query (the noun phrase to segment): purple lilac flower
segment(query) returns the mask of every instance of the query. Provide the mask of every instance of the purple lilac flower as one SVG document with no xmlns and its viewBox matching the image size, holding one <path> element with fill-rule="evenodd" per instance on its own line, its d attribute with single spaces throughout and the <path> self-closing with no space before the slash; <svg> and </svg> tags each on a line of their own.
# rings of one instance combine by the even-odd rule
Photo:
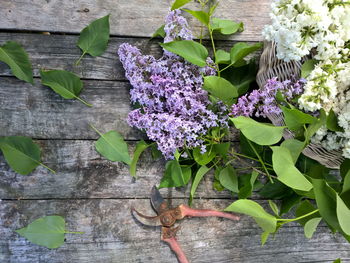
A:
<svg viewBox="0 0 350 263">
<path fill-rule="evenodd" d="M 227 109 L 221 105 L 216 106 L 220 109 L 219 115 L 208 109 L 210 105 L 207 92 L 201 88 L 203 84 L 202 73 L 209 75 L 215 75 L 216 71 L 209 67 L 201 68 L 185 61 L 180 57 L 166 51 L 160 59 L 156 59 L 152 56 L 142 55 L 139 49 L 125 43 L 120 46 L 118 53 L 128 79 L 133 87 L 130 92 L 132 102 L 140 104 L 141 108 L 131 111 L 128 116 L 129 125 L 145 131 L 149 139 L 155 141 L 159 149 L 167 159 L 172 159 L 176 150 L 186 146 L 190 148 L 201 147 L 205 144 L 202 138 L 210 128 L 218 126 L 228 122 L 222 111 Z M 192 39 L 192 35 L 188 28 L 186 20 L 181 16 L 179 9 L 169 13 L 166 20 L 165 30 L 166 34 L 165 41 L 184 39 Z M 208 64 L 213 62 L 208 59 Z"/>
<path fill-rule="evenodd" d="M 277 91 L 280 91 L 286 100 L 290 100 L 299 95 L 303 92 L 303 88 L 306 83 L 306 79 L 300 79 L 296 81 L 288 80 L 281 82 L 276 79 L 278 78 L 269 79 L 263 88 L 259 90 L 254 90 L 249 94 L 247 94 L 239 98 L 237 103 L 232 106 L 231 115 L 234 116 L 244 116 L 249 117 L 253 116 L 260 117 L 266 117 L 270 114 L 277 114 L 281 113 L 281 110 L 276 103 L 275 98 Z"/>
</svg>

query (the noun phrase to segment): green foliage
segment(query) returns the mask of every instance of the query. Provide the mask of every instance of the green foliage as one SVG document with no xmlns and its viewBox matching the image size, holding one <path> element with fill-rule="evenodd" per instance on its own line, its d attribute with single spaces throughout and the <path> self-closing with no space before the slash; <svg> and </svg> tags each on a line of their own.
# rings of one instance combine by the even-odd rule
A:
<svg viewBox="0 0 350 263">
<path fill-rule="evenodd" d="M 227 165 L 224 169 L 222 169 L 219 175 L 219 180 L 222 186 L 223 186 L 227 189 L 235 193 L 237 193 L 239 192 L 238 185 L 238 178 L 236 172 L 236 171 L 231 165 Z"/>
<path fill-rule="evenodd" d="M 246 43 L 240 42 L 234 45 L 231 50 L 230 53 L 231 64 L 234 65 L 235 65 L 235 63 L 239 62 L 248 55 L 262 48 L 262 44 L 260 43 L 250 45 Z"/>
<path fill-rule="evenodd" d="M 284 127 L 273 126 L 269 124 L 263 123 L 258 122 L 250 118 L 241 116 L 234 118 L 229 119 L 234 123 L 235 127 L 241 131 L 246 138 L 260 145 L 271 145 L 275 144 L 281 140 L 283 133 Z"/>
<path fill-rule="evenodd" d="M 238 23 L 235 22 L 230 20 L 216 18 L 212 18 L 211 27 L 211 28 L 213 31 L 217 31 L 224 35 L 229 35 L 233 34 L 237 32 L 241 32 L 244 30 L 244 26 L 242 22 Z"/>
<path fill-rule="evenodd" d="M 178 161 L 179 160 L 171 160 L 166 163 L 166 168 L 165 173 L 160 183 L 159 188 L 172 187 L 178 187 L 186 185 L 189 181 L 191 177 L 191 168 L 189 167 L 181 167 Z"/>
<path fill-rule="evenodd" d="M 171 9 L 172 10 L 178 9 L 179 8 L 192 1 L 193 0 L 174 0 L 176 1 L 172 4 Z"/>
<path fill-rule="evenodd" d="M 236 201 L 226 208 L 225 211 L 227 211 L 245 214 L 253 217 L 257 223 L 263 230 L 267 232 L 272 233 L 276 230 L 277 222 L 276 218 L 272 215 L 268 213 L 257 203 L 251 200 L 243 199 L 241 199 Z"/>
<path fill-rule="evenodd" d="M 303 127 L 304 124 L 311 124 L 317 122 L 317 118 L 316 118 L 297 109 L 290 109 L 286 107 L 282 106 L 280 106 L 283 112 L 284 118 L 284 120 L 289 130 L 295 131 Z"/>
<path fill-rule="evenodd" d="M 78 64 L 82 58 L 85 54 L 89 54 L 92 56 L 98 56 L 102 55 L 105 51 L 107 47 L 109 39 L 110 30 L 109 19 L 109 14 L 103 17 L 93 21 L 86 27 L 81 31 L 78 41 L 77 46 L 82 49 L 83 52 L 76 64 Z"/>
<path fill-rule="evenodd" d="M 345 234 L 350 235 L 350 210 L 339 195 L 337 193 L 336 195 L 336 201 L 337 205 L 336 210 L 337 215 L 341 229 L 343 230 Z"/>
<path fill-rule="evenodd" d="M 164 30 L 165 25 L 164 24 L 160 26 L 155 32 L 152 36 L 152 38 L 154 38 L 159 37 L 164 38 L 166 34 Z"/>
<path fill-rule="evenodd" d="M 95 146 L 96 150 L 103 156 L 109 160 L 111 161 L 118 162 L 123 162 L 126 164 L 131 165 L 131 160 L 128 151 L 128 147 L 122 136 L 117 132 L 115 131 L 110 131 L 104 134 L 97 130 L 94 126 L 90 125 L 100 136 L 100 138 L 96 141 Z"/>
<path fill-rule="evenodd" d="M 215 97 L 229 105 L 232 105 L 233 101 L 233 99 L 237 97 L 238 96 L 237 89 L 237 88 L 230 83 L 230 82 L 223 78 L 216 76 L 205 76 L 204 78 L 204 82 L 203 89 L 207 90 L 211 95 Z"/>
<path fill-rule="evenodd" d="M 295 139 L 288 139 L 284 141 L 283 141 L 281 145 L 281 147 L 287 148 L 289 151 L 293 160 L 294 165 L 297 161 L 299 157 L 299 156 L 305 147 L 305 143 Z"/>
<path fill-rule="evenodd" d="M 189 62 L 196 65 L 200 67 L 202 67 L 206 66 L 206 60 L 208 56 L 208 50 L 201 44 L 195 41 L 189 40 L 184 40 L 180 41 L 174 41 L 160 44 L 162 47 L 168 51 L 178 55 L 182 57 Z"/>
<path fill-rule="evenodd" d="M 269 205 L 271 209 L 277 217 L 279 214 L 279 209 L 276 203 L 271 200 L 269 200 L 268 199 Z"/>
<path fill-rule="evenodd" d="M 0 47 L 0 61 L 5 63 L 11 68 L 12 74 L 18 78 L 18 79 L 23 80 L 34 85 L 32 68 L 27 52 L 21 47 L 21 45 L 16 42 L 12 41 L 8 41 Z"/>
<path fill-rule="evenodd" d="M 183 10 L 190 14 L 202 23 L 207 26 L 208 26 L 209 22 L 209 14 L 203 11 L 195 11 L 187 9 L 181 9 Z"/>
<path fill-rule="evenodd" d="M 313 59 L 310 59 L 303 63 L 305 64 L 302 65 L 301 72 L 301 77 L 303 78 L 307 78 L 311 72 L 312 72 L 315 67 L 315 66 L 317 63 L 317 61 Z"/>
<path fill-rule="evenodd" d="M 38 145 L 33 142 L 31 138 L 27 137 L 19 136 L 11 136 L 7 137 L 0 137 L 0 148 L 7 162 L 11 168 L 19 174 L 26 175 L 33 171 L 38 165 L 40 165 L 48 169 L 52 172 L 55 173 L 54 171 L 46 166 L 40 162 L 41 151 Z"/>
<path fill-rule="evenodd" d="M 305 226 L 304 227 L 304 233 L 307 238 L 312 238 L 314 232 L 315 232 L 318 225 L 322 219 L 321 217 L 315 217 L 306 222 Z"/>
<path fill-rule="evenodd" d="M 338 120 L 336 115 L 332 109 L 331 109 L 328 114 L 326 122 L 327 129 L 328 129 L 335 132 L 343 132 L 344 130 L 338 124 Z"/>
<path fill-rule="evenodd" d="M 299 170 L 295 167 L 292 155 L 288 149 L 283 147 L 275 146 L 276 147 L 271 147 L 273 151 L 272 162 L 273 160 L 273 168 L 277 175 L 279 180 L 286 185 L 294 189 L 304 191 L 308 191 L 312 189 L 312 185 Z"/>
<path fill-rule="evenodd" d="M 40 70 L 41 79 L 41 83 L 44 85 L 50 87 L 54 91 L 61 96 L 66 99 L 76 99 L 86 105 L 91 107 L 92 105 L 87 103 L 78 96 L 83 88 L 83 84 L 78 76 L 70 72 L 62 70 L 54 70 L 46 71 Z"/>
<path fill-rule="evenodd" d="M 320 215 L 319 213 L 315 213 L 304 217 L 302 216 L 304 216 L 311 213 L 311 212 L 315 211 L 315 209 L 313 205 L 307 200 L 303 200 L 305 201 L 300 202 L 296 210 L 296 215 L 298 218 L 301 217 L 303 217 L 302 218 L 297 221 L 297 222 L 303 226 L 305 226 L 307 222 L 311 220 L 312 219 L 320 217 Z"/>
<path fill-rule="evenodd" d="M 46 216 L 41 218 L 37 219 L 27 226 L 23 228 L 16 230 L 17 233 L 26 238 L 32 243 L 52 249 L 60 247 L 64 243 L 65 233 L 82 234 L 84 232 L 70 232 L 65 230 L 65 221 L 63 217 L 59 216 Z"/>
<path fill-rule="evenodd" d="M 239 183 L 239 190 L 238 195 L 239 199 L 245 199 L 251 196 L 254 188 L 254 185 L 257 179 L 258 175 L 259 174 L 255 171 L 254 171 L 250 174 L 245 175 L 241 175 L 238 177 Z"/>
<path fill-rule="evenodd" d="M 212 168 L 208 168 L 208 167 L 204 165 L 200 167 L 195 175 L 195 176 L 192 182 L 190 194 L 189 205 L 191 205 L 196 191 L 198 186 L 200 182 L 206 173 L 207 174 L 210 170 Z"/>
<path fill-rule="evenodd" d="M 206 152 L 202 154 L 200 151 L 200 147 L 199 149 L 198 147 L 193 150 L 193 156 L 195 161 L 200 165 L 205 165 L 212 161 L 216 154 L 215 152 L 211 150 L 207 150 Z"/>
<path fill-rule="evenodd" d="M 227 52 L 223 50 L 217 50 L 216 53 L 216 59 L 215 57 L 216 61 L 214 61 L 218 64 L 229 64 L 230 62 L 230 53 Z"/>
<path fill-rule="evenodd" d="M 147 144 L 143 139 L 136 144 L 136 147 L 134 153 L 133 158 L 131 162 L 129 170 L 131 175 L 134 177 L 136 177 L 136 166 L 141 154 L 150 146 L 153 144 Z"/>
</svg>

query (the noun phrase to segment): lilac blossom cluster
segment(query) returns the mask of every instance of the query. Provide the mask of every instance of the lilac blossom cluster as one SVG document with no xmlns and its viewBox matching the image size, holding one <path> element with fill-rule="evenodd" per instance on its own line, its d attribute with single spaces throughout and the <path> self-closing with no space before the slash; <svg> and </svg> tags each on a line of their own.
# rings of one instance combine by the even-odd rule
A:
<svg viewBox="0 0 350 263">
<path fill-rule="evenodd" d="M 275 99 L 277 93 L 279 90 L 286 100 L 289 101 L 303 92 L 303 88 L 306 83 L 306 79 L 300 79 L 296 81 L 291 80 L 279 81 L 275 78 L 271 78 L 273 79 L 269 79 L 263 88 L 259 90 L 254 90 L 249 94 L 247 94 L 239 98 L 237 103 L 232 106 L 231 115 L 234 116 L 241 116 L 252 117 L 253 115 L 257 117 L 266 117 L 271 114 L 277 114 L 281 113 L 281 109 L 278 106 Z"/>
<path fill-rule="evenodd" d="M 128 118 L 129 125 L 145 131 L 149 139 L 155 141 L 159 149 L 167 159 L 172 159 L 176 150 L 185 147 L 191 148 L 198 147 L 205 148 L 203 138 L 210 128 L 227 124 L 225 114 L 217 114 L 210 110 L 211 105 L 206 91 L 202 89 L 203 81 L 202 74 L 215 75 L 216 71 L 209 67 L 201 68 L 185 61 L 181 57 L 165 51 L 160 60 L 148 55 L 142 55 L 139 49 L 125 43 L 120 46 L 118 53 L 128 79 L 133 87 L 130 92 L 132 102 L 141 106 L 141 107 L 130 112 Z M 166 19 L 165 30 L 166 34 L 165 41 L 184 39 L 188 40 L 192 39 L 192 35 L 188 28 L 185 18 L 181 16 L 179 9 L 169 13 Z M 217 105 L 223 111 L 227 110 L 221 105 Z"/>
</svg>

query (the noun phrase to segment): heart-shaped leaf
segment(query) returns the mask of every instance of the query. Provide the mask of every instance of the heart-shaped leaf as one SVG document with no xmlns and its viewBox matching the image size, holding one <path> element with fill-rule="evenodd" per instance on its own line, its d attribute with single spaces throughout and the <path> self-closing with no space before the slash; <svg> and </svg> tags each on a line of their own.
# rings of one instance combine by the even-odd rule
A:
<svg viewBox="0 0 350 263">
<path fill-rule="evenodd" d="M 150 146 L 153 144 L 148 144 L 144 141 L 142 140 L 137 143 L 136 148 L 134 152 L 134 155 L 130 165 L 130 173 L 134 178 L 136 175 L 136 166 L 140 156 L 142 153 L 144 151 Z"/>
<path fill-rule="evenodd" d="M 208 25 L 209 23 L 209 14 L 203 11 L 195 11 L 187 9 L 181 9 L 183 10 L 190 14 L 198 20 L 205 25 Z"/>
<path fill-rule="evenodd" d="M 193 0 L 174 0 L 176 1 L 172 4 L 171 9 L 172 11 L 179 8 L 192 1 Z"/>
<path fill-rule="evenodd" d="M 171 160 L 166 163 L 166 168 L 165 173 L 160 183 L 159 188 L 172 187 L 178 187 L 186 185 L 189 181 L 191 177 L 191 167 L 181 167 L 178 161 L 176 160 Z"/>
<path fill-rule="evenodd" d="M 70 232 L 65 230 L 65 221 L 63 217 L 59 216 L 48 216 L 37 219 L 27 226 L 23 228 L 16 230 L 17 233 L 26 238 L 32 243 L 52 249 L 60 247 L 64 242 L 64 234 L 67 233 L 79 234 L 83 234 L 83 232 Z"/>
<path fill-rule="evenodd" d="M 83 84 L 78 76 L 70 72 L 63 70 L 54 70 L 46 71 L 40 70 L 41 79 L 41 83 L 46 86 L 50 87 L 51 89 L 61 96 L 66 99 L 76 99 L 90 107 L 93 105 L 87 103 L 78 96 L 83 88 Z"/>
<path fill-rule="evenodd" d="M 55 173 L 54 171 L 46 166 L 40 162 L 41 151 L 38 145 L 33 142 L 31 138 L 20 136 L 10 136 L 1 138 L 0 143 L 0 147 L 7 162 L 13 170 L 22 175 L 26 175 L 33 171 L 38 165 L 40 165 L 48 169 L 52 172 Z"/>
<path fill-rule="evenodd" d="M 312 189 L 312 185 L 299 170 L 295 167 L 293 158 L 289 150 L 289 149 L 279 146 L 280 147 L 275 146 L 270 148 L 274 151 L 272 157 L 273 168 L 277 175 L 279 180 L 286 185 L 294 189 L 304 191 L 308 191 Z"/>
<path fill-rule="evenodd" d="M 12 41 L 7 41 L 4 45 L 0 46 L 0 60 L 8 65 L 11 69 L 13 75 L 20 79 L 32 84 L 34 83 L 33 79 L 33 75 L 32 68 L 29 58 L 25 50 L 21 46 L 21 45 L 16 42 Z"/>
<path fill-rule="evenodd" d="M 271 145 L 275 144 L 281 140 L 284 131 L 284 127 L 273 126 L 269 124 L 263 123 L 258 122 L 250 118 L 242 116 L 238 116 L 240 117 L 230 118 L 234 124 L 236 128 L 240 130 L 246 138 L 260 145 Z"/>
<path fill-rule="evenodd" d="M 239 192 L 238 185 L 238 180 L 237 176 L 236 171 L 231 165 L 228 165 L 228 166 L 221 170 L 221 171 L 219 175 L 219 180 L 222 186 L 223 186 L 227 189 L 235 193 L 237 193 Z"/>
<path fill-rule="evenodd" d="M 276 230 L 277 221 L 275 217 L 272 215 L 268 213 L 257 203 L 251 200 L 243 199 L 241 199 L 236 201 L 226 208 L 225 211 L 235 212 L 245 214 L 253 217 L 259 226 L 265 231 L 272 233 Z"/>
<path fill-rule="evenodd" d="M 124 163 L 129 165 L 131 164 L 131 160 L 128 151 L 128 147 L 122 136 L 117 132 L 112 130 L 104 134 L 97 130 L 94 126 L 90 125 L 100 136 L 100 138 L 96 141 L 95 145 L 96 149 L 100 154 L 106 158 L 111 161 L 118 162 L 124 162 Z"/>
<path fill-rule="evenodd" d="M 199 43 L 195 41 L 189 40 L 183 40 L 181 41 L 174 41 L 160 44 L 162 47 L 168 51 L 178 55 L 182 57 L 189 62 L 196 65 L 200 67 L 202 67 L 206 66 L 206 60 L 208 56 L 208 51 L 204 46 Z"/>
<path fill-rule="evenodd" d="M 204 84 L 202 88 L 206 90 L 213 96 L 219 99 L 229 105 L 231 105 L 233 101 L 233 99 L 237 97 L 238 95 L 237 88 L 230 83 L 230 82 L 223 78 L 216 76 L 208 76 L 204 77 Z"/>
<path fill-rule="evenodd" d="M 241 32 L 244 30 L 244 26 L 242 22 L 238 23 L 235 22 L 230 20 L 216 18 L 212 18 L 211 28 L 214 32 L 215 30 L 219 31 L 221 34 L 228 35 L 233 34 L 237 32 Z"/>
<path fill-rule="evenodd" d="M 229 53 L 221 49 L 216 51 L 216 63 L 219 64 L 229 64 L 230 62 L 230 53 Z"/>
<path fill-rule="evenodd" d="M 193 180 L 191 187 L 190 196 L 189 205 L 191 205 L 193 199 L 197 188 L 204 175 L 212 168 L 209 168 L 205 166 L 201 166 L 197 172 Z"/>
<path fill-rule="evenodd" d="M 200 147 L 199 149 L 198 147 L 193 150 L 193 155 L 194 159 L 197 163 L 201 165 L 205 165 L 212 161 L 216 154 L 213 150 L 209 151 L 208 150 L 204 153 L 202 154 L 200 151 Z"/>
<path fill-rule="evenodd" d="M 315 217 L 317 218 L 313 218 L 307 222 L 306 223 L 304 227 L 304 233 L 307 238 L 312 238 L 313 235 L 316 230 L 316 229 L 318 225 L 322 219 L 321 217 Z"/>
<path fill-rule="evenodd" d="M 86 27 L 81 31 L 78 41 L 77 45 L 82 49 L 83 53 L 79 59 L 76 64 L 78 64 L 82 58 L 86 53 L 92 56 L 98 56 L 102 55 L 105 51 L 107 47 L 109 39 L 110 30 L 109 19 L 109 15 L 108 15 L 93 21 Z"/>
<path fill-rule="evenodd" d="M 251 45 L 247 44 L 248 43 L 238 42 L 240 43 L 236 43 L 232 48 L 230 52 L 231 64 L 233 65 L 238 62 L 242 60 L 245 57 L 253 52 L 254 52 L 262 48 L 262 44 L 260 43 L 255 44 Z"/>
<path fill-rule="evenodd" d="M 297 109 L 290 109 L 286 107 L 282 106 L 280 106 L 283 112 L 284 118 L 284 120 L 287 126 L 290 130 L 295 131 L 303 127 L 304 124 L 309 124 L 317 122 L 317 118 L 316 118 Z"/>
</svg>

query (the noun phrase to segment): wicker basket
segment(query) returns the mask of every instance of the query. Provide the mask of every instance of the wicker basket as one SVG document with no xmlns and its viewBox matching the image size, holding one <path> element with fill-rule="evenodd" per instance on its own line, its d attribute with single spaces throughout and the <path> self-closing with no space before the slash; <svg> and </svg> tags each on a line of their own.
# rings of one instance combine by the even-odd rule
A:
<svg viewBox="0 0 350 263">
<path fill-rule="evenodd" d="M 261 56 L 259 66 L 259 70 L 257 76 L 257 82 L 260 88 L 264 86 L 267 80 L 277 76 L 280 81 L 283 81 L 289 79 L 293 76 L 297 78 L 300 77 L 300 73 L 302 64 L 308 57 L 304 57 L 301 61 L 297 61 L 285 62 L 278 59 L 276 55 L 276 45 L 271 42 L 265 42 L 264 46 L 264 50 Z M 340 150 L 334 150 L 330 151 L 325 149 L 319 144 L 310 143 L 303 151 L 303 154 L 310 158 L 315 160 L 329 168 L 335 169 L 339 169 L 340 165 L 344 159 Z M 283 117 L 283 114 L 274 114 L 268 116 L 269 120 L 276 126 L 283 126 L 285 125 Z M 294 137 L 292 132 L 286 129 L 283 136 L 286 140 Z"/>
</svg>

